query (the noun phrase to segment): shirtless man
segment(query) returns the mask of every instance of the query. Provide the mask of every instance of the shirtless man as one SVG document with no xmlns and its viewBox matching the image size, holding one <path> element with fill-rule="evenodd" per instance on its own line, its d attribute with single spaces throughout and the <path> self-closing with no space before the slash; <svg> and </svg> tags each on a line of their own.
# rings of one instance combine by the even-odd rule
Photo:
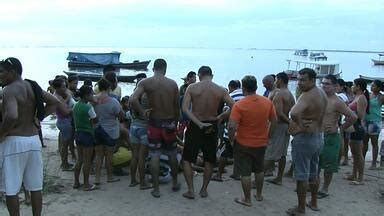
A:
<svg viewBox="0 0 384 216">
<path fill-rule="evenodd" d="M 151 193 L 153 197 L 160 198 L 159 183 L 159 172 L 160 154 L 166 154 L 169 156 L 172 174 L 173 182 L 172 190 L 176 192 L 181 188 L 177 181 L 177 177 L 178 165 L 176 157 L 177 153 L 177 147 L 176 128 L 180 110 L 179 103 L 179 94 L 178 87 L 175 81 L 166 77 L 165 77 L 167 65 L 165 59 L 156 59 L 153 68 L 154 75 L 139 82 L 137 87 L 130 99 L 130 102 L 133 110 L 137 111 L 142 116 L 146 116 L 150 119 L 148 120 L 147 133 L 149 154 L 151 157 L 151 169 L 154 189 Z M 149 108 L 145 110 L 140 104 L 139 100 L 145 92 L 147 96 Z"/>
<path fill-rule="evenodd" d="M 36 115 L 37 99 L 29 82 L 22 80 L 21 76 L 22 72 L 22 65 L 18 59 L 10 57 L 0 62 L 0 81 L 5 87 L 3 91 L 2 116 L 2 121 L 0 127 L 0 153 L 1 151 L 0 160 L 3 166 L 1 171 L 2 179 L 0 191 L 5 191 L 7 207 L 10 215 L 19 215 L 19 200 L 18 193 L 23 182 L 26 189 L 31 192 L 32 210 L 34 216 L 41 215 L 42 202 L 43 166 L 41 151 L 41 144 L 39 139 Z M 44 108 L 45 116 L 54 112 L 59 102 L 54 96 L 42 90 L 41 100 L 46 104 Z"/>
<path fill-rule="evenodd" d="M 316 74 L 313 69 L 305 68 L 299 71 L 298 80 L 298 86 L 302 93 L 297 102 L 293 107 L 291 111 L 291 118 L 289 126 L 289 131 L 292 136 L 293 134 L 292 147 L 292 158 L 294 165 L 294 173 L 297 183 L 297 188 L 298 206 L 287 210 L 288 215 L 305 215 L 306 197 L 308 182 L 311 192 L 311 201 L 307 206 L 313 210 L 318 210 L 317 205 L 317 193 L 319 185 L 318 174 L 319 155 L 322 147 L 322 142 L 323 136 L 322 132 L 323 120 L 327 104 L 327 99 L 325 93 L 315 85 L 316 79 Z"/>
<path fill-rule="evenodd" d="M 338 163 L 339 151 L 341 143 L 341 137 L 339 131 L 338 123 L 342 114 L 346 117 L 344 123 L 339 127 L 343 131 L 352 125 L 357 119 L 356 114 L 347 106 L 345 102 L 340 99 L 335 93 L 337 80 L 334 75 L 327 75 L 321 82 L 322 89 L 323 89 L 327 96 L 328 102 L 325 113 L 323 125 L 324 135 L 324 146 L 321 152 L 320 157 L 320 169 L 324 169 L 324 183 L 322 189 L 318 193 L 318 198 L 323 198 L 328 196 L 328 188 L 331 182 L 333 174 L 338 172 Z"/>
<path fill-rule="evenodd" d="M 230 109 L 226 112 L 218 116 L 218 110 L 221 103 L 224 102 L 231 108 L 234 102 L 225 89 L 211 81 L 213 77 L 211 68 L 207 66 L 203 66 L 198 70 L 198 74 L 200 82 L 190 85 L 185 92 L 182 110 L 188 117 L 191 121 L 187 129 L 185 136 L 185 144 L 183 152 L 183 160 L 184 174 L 188 187 L 188 191 L 182 195 L 189 199 L 194 199 L 194 194 L 193 177 L 191 163 L 195 162 L 200 149 L 202 149 L 204 161 L 204 171 L 203 184 L 199 195 L 204 198 L 208 196 L 207 188 L 212 175 L 213 165 L 216 161 L 216 149 L 218 141 L 217 127 L 218 121 L 220 121 L 229 115 Z M 189 110 L 191 106 L 193 110 Z"/>
<path fill-rule="evenodd" d="M 295 102 L 294 97 L 287 87 L 289 79 L 286 73 L 282 72 L 277 74 L 275 84 L 277 88 L 275 92 L 272 100 L 275 107 L 276 113 L 278 118 L 278 122 L 276 128 L 273 133 L 266 150 L 265 157 L 265 170 L 271 169 L 276 161 L 278 161 L 278 173 L 276 178 L 267 180 L 267 182 L 278 185 L 282 185 L 282 178 L 286 163 L 286 159 L 287 151 L 289 144 L 290 135 L 288 133 L 289 115 L 290 109 L 294 106 Z"/>
</svg>

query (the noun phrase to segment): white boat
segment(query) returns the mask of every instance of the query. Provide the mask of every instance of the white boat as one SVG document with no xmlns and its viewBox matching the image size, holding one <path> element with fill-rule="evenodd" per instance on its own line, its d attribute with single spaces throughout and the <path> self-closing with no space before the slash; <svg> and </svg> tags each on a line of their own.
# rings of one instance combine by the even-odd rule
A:
<svg viewBox="0 0 384 216">
<path fill-rule="evenodd" d="M 308 50 L 306 49 L 302 49 L 304 50 L 296 50 L 294 53 L 294 55 L 303 56 L 308 56 Z"/>
<path fill-rule="evenodd" d="M 309 59 L 316 61 L 324 61 L 322 60 L 326 61 L 327 60 L 327 56 L 324 56 L 326 55 L 322 52 L 317 53 L 315 52 L 311 52 L 309 56 Z"/>
<path fill-rule="evenodd" d="M 335 62 L 327 61 L 311 61 L 291 60 L 287 60 L 288 65 L 287 70 L 283 71 L 288 75 L 290 79 L 296 79 L 298 75 L 298 71 L 304 68 L 309 68 L 313 69 L 316 73 L 317 74 L 317 78 L 322 78 L 329 74 L 335 75 L 335 76 L 339 77 L 342 72 L 339 67 L 339 63 Z"/>
<path fill-rule="evenodd" d="M 378 54 L 379 58 L 380 59 L 371 59 L 374 65 L 384 65 L 384 60 L 382 60 L 382 58 L 384 55 L 384 53 L 380 53 L 382 54 Z"/>
</svg>

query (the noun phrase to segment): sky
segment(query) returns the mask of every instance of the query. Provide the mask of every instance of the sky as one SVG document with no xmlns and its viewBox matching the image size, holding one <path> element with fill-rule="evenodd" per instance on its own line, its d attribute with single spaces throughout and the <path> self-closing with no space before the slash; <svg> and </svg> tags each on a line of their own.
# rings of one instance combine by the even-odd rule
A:
<svg viewBox="0 0 384 216">
<path fill-rule="evenodd" d="M 0 16 L 0 47 L 28 47 L 53 46 L 76 47 L 166 47 L 213 48 L 295 48 L 322 49 L 367 50 L 384 51 L 384 4 L 382 0 L 248 0 L 160 0 L 153 1 L 123 0 L 22 0 L 6 1 L 2 0 Z"/>
</svg>

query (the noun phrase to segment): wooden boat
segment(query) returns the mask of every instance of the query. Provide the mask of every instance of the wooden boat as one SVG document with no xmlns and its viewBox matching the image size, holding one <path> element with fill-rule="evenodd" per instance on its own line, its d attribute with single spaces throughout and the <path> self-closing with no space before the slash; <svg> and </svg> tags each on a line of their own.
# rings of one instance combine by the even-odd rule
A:
<svg viewBox="0 0 384 216">
<path fill-rule="evenodd" d="M 74 52 L 70 52 L 67 58 L 68 62 L 68 68 L 102 68 L 108 65 L 112 65 L 116 68 L 128 69 L 133 70 L 146 70 L 151 60 L 145 61 L 140 61 L 136 60 L 130 63 L 124 63 L 120 62 L 119 58 L 121 53 L 117 52 L 105 53 L 86 53 Z"/>
<path fill-rule="evenodd" d="M 372 77 L 361 75 L 359 75 L 359 77 L 367 81 L 368 82 L 373 82 L 375 80 L 381 80 L 379 81 L 384 82 L 384 78 L 382 77 Z"/>
<path fill-rule="evenodd" d="M 382 56 L 384 56 L 384 54 L 378 54 L 379 58 L 380 59 L 371 59 L 374 65 L 384 65 L 384 60 L 381 60 Z"/>
<path fill-rule="evenodd" d="M 68 71 L 63 71 L 66 75 L 70 76 L 72 75 L 76 75 L 78 76 L 80 81 L 83 81 L 88 79 L 92 81 L 92 82 L 96 82 L 100 80 L 101 79 L 103 74 L 101 73 L 86 72 Z M 121 82 L 134 83 L 137 77 L 137 75 L 124 75 L 116 74 L 117 76 L 118 81 Z"/>
<path fill-rule="evenodd" d="M 288 76 L 291 79 L 297 79 L 298 73 L 298 71 L 304 68 L 309 68 L 313 69 L 316 73 L 317 74 L 316 78 L 322 78 L 329 74 L 335 75 L 336 77 L 340 77 L 340 76 L 342 72 L 339 68 L 339 63 L 335 62 L 325 61 L 309 61 L 291 60 L 287 60 L 288 65 L 287 70 L 284 71 Z M 293 67 L 291 63 L 295 63 Z"/>
</svg>

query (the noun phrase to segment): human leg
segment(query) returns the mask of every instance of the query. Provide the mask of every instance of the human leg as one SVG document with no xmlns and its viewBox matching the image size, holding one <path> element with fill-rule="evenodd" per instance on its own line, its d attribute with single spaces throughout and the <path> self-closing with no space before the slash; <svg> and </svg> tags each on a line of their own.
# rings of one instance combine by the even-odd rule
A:
<svg viewBox="0 0 384 216">
<path fill-rule="evenodd" d="M 42 207 L 42 192 L 40 191 L 31 191 L 31 195 L 32 207 L 33 216 L 39 216 L 41 215 Z"/>
<path fill-rule="evenodd" d="M 74 169 L 74 183 L 73 188 L 79 188 L 80 186 L 79 178 L 81 170 L 83 163 L 83 146 L 79 145 L 78 145 L 77 149 L 78 155 L 78 160 L 76 162 Z"/>
<path fill-rule="evenodd" d="M 151 156 L 151 171 L 153 186 L 154 189 L 153 190 L 151 193 L 154 197 L 158 198 L 160 197 L 159 184 L 159 174 L 160 158 L 160 154 L 150 154 Z"/>
<path fill-rule="evenodd" d="M 140 158 L 139 154 L 140 144 L 133 144 L 131 145 L 132 153 L 132 159 L 130 164 L 131 180 L 130 186 L 136 186 L 138 183 L 136 177 L 136 172 L 138 164 L 139 156 Z"/>
<path fill-rule="evenodd" d="M 102 145 L 96 145 L 95 148 L 95 154 L 96 156 L 95 161 L 96 165 L 95 180 L 95 184 L 100 184 L 101 168 L 104 156 L 104 146 Z"/>
</svg>

